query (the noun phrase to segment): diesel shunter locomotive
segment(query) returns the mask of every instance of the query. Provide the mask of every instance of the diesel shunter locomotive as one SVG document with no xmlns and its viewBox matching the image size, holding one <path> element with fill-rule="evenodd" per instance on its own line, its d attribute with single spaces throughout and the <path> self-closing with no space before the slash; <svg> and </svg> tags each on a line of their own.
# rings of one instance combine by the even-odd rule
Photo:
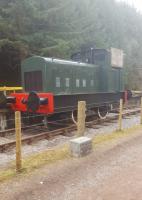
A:
<svg viewBox="0 0 142 200">
<path fill-rule="evenodd" d="M 65 60 L 53 58 L 48 58 L 37 56 L 30 57 L 24 60 L 21 66 L 21 70 L 22 86 L 24 89 L 22 93 L 13 93 L 6 97 L 6 105 L 9 105 L 13 111 L 20 111 L 24 113 L 31 113 L 44 115 L 49 116 L 61 113 L 68 113 L 72 112 L 76 110 L 78 101 L 86 101 L 87 109 L 96 112 L 100 117 L 104 117 L 112 105 L 117 102 L 122 98 L 124 94 L 123 71 L 123 51 L 118 49 L 112 48 L 110 50 L 106 49 L 100 49 L 90 48 L 83 52 L 79 52 L 72 55 L 72 60 Z"/>
</svg>

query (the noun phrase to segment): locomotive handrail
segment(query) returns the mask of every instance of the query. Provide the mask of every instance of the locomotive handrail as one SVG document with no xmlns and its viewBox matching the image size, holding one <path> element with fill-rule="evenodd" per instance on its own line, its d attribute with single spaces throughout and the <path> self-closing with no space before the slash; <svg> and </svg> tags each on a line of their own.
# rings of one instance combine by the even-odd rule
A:
<svg viewBox="0 0 142 200">
<path fill-rule="evenodd" d="M 14 91 L 23 90 L 23 88 L 21 87 L 11 87 L 3 86 L 5 87 L 0 87 L 0 91 Z"/>
</svg>

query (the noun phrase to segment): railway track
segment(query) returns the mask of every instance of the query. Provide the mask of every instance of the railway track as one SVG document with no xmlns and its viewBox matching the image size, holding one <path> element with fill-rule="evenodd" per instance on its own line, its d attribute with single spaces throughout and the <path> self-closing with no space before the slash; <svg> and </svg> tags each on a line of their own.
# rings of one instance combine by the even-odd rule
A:
<svg viewBox="0 0 142 200">
<path fill-rule="evenodd" d="M 47 131 L 47 130 L 40 133 L 29 136 L 23 137 L 21 143 L 22 141 L 22 145 L 26 144 L 30 145 L 35 142 L 45 139 L 50 140 L 57 136 L 62 135 L 66 136 L 70 136 L 70 133 L 76 130 L 77 129 L 76 125 L 70 125 L 68 126 L 63 128 L 59 128 L 56 130 L 51 131 Z M 118 112 L 116 115 L 116 113 L 109 116 L 104 120 L 99 120 L 101 119 L 95 120 L 91 120 L 93 121 L 86 122 L 86 126 L 87 128 L 91 128 L 95 129 L 96 127 L 96 125 L 102 125 L 105 123 L 110 123 L 113 121 L 117 120 L 119 115 Z M 0 145 L 0 152 L 4 152 L 10 150 L 10 149 L 15 147 L 16 145 L 16 141 L 14 140 L 10 140 L 12 141 L 5 142 L 1 144 Z M 124 110 L 123 115 L 123 117 L 127 117 L 131 115 L 134 115 L 140 112 L 140 108 L 136 108 L 138 109 L 128 110 Z M 1 131 L 1 136 L 5 137 L 3 136 L 9 133 L 8 132 L 14 131 L 14 129 L 10 129 L 12 130 L 3 131 L 3 135 Z"/>
<path fill-rule="evenodd" d="M 66 135 L 67 132 L 76 130 L 76 129 L 75 125 L 72 125 L 72 126 L 64 128 L 59 129 L 52 131 L 46 131 L 35 135 L 22 138 L 22 144 L 29 144 L 29 145 L 33 143 L 34 142 L 45 139 L 48 139 L 49 140 L 56 136 L 61 135 Z M 15 147 L 16 143 L 16 141 L 14 140 L 12 141 L 1 144 L 0 145 L 0 152 L 3 152 L 13 147 Z"/>
</svg>

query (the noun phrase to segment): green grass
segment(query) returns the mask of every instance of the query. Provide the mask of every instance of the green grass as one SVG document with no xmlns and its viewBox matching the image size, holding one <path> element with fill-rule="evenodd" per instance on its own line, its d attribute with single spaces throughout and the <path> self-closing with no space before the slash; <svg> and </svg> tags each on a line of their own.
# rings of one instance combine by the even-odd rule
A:
<svg viewBox="0 0 142 200">
<path fill-rule="evenodd" d="M 20 174 L 21 175 L 27 174 L 33 171 L 34 170 L 39 168 L 44 165 L 51 164 L 52 164 L 60 160 L 69 159 L 71 159 L 68 145 L 63 145 L 62 147 L 54 149 L 55 150 L 49 150 L 36 154 L 32 155 L 27 157 L 22 160 L 22 167 L 23 167 Z M 137 131 L 142 129 L 142 126 L 139 125 L 132 128 L 126 129 L 122 131 L 116 131 L 112 133 L 105 134 L 99 135 L 94 137 L 93 142 L 93 148 L 95 149 L 96 146 L 114 141 L 118 139 L 123 138 L 135 133 Z M 15 166 L 15 162 L 12 162 L 10 168 L 5 170 L 0 170 L 0 182 L 10 179 L 13 177 L 20 175 L 18 174 L 16 173 Z"/>
</svg>

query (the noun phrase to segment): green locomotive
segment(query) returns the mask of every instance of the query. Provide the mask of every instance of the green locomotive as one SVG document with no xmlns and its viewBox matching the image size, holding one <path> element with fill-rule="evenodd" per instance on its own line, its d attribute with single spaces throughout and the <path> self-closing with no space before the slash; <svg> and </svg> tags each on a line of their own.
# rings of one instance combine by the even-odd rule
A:
<svg viewBox="0 0 142 200">
<path fill-rule="evenodd" d="M 101 49 L 90 49 L 86 51 L 82 56 L 80 52 L 72 56 L 73 61 L 64 60 L 52 58 L 47 58 L 38 56 L 34 56 L 27 59 L 22 63 L 21 71 L 22 77 L 22 85 L 26 93 L 27 92 L 34 91 L 38 93 L 52 93 L 54 98 L 54 113 L 58 113 L 76 110 L 78 101 L 86 101 L 88 109 L 95 109 L 105 108 L 105 110 L 108 110 L 110 106 L 119 101 L 119 99 L 123 96 L 124 92 L 123 71 L 123 51 L 121 50 L 112 48 L 111 50 Z"/>
</svg>

